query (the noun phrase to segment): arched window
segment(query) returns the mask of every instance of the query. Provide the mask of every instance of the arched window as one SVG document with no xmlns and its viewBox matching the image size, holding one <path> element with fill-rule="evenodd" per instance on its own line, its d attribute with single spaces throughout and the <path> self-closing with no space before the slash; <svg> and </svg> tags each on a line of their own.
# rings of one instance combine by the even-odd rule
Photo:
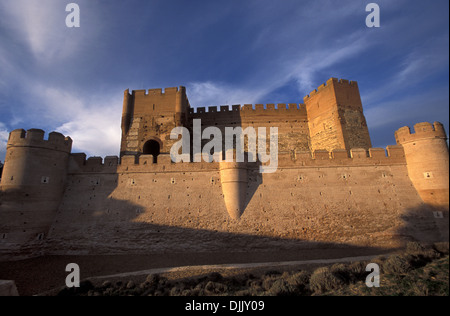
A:
<svg viewBox="0 0 450 316">
<path fill-rule="evenodd" d="M 146 142 L 143 147 L 143 154 L 148 155 L 153 155 L 153 163 L 156 163 L 157 161 L 157 157 L 160 153 L 160 144 L 158 141 L 154 140 L 150 140 Z"/>
</svg>

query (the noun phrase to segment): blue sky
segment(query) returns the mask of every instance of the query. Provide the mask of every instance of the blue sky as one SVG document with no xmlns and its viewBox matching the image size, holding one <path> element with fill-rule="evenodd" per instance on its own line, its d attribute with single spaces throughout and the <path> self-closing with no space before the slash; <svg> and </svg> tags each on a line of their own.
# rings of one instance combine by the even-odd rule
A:
<svg viewBox="0 0 450 316">
<path fill-rule="evenodd" d="M 308 1 L 292 0 L 162 1 L 71 0 L 81 7 L 81 28 L 67 28 L 65 6 L 72 1 L 52 0 L 0 0 L 0 161 L 4 160 L 8 133 L 15 128 L 41 128 L 48 132 L 55 130 L 73 138 L 73 152 L 84 152 L 93 156 L 118 155 L 123 91 L 128 88 L 137 89 L 160 88 L 185 85 L 192 106 L 258 103 L 303 103 L 303 97 L 331 77 L 358 81 L 374 148 L 395 144 L 394 131 L 403 126 L 425 121 L 441 121 L 449 131 L 449 0 L 418 1 L 414 0 L 376 1 L 381 10 L 381 28 L 367 28 L 365 7 L 370 1 L 340 0 L 322 0 Z"/>
</svg>

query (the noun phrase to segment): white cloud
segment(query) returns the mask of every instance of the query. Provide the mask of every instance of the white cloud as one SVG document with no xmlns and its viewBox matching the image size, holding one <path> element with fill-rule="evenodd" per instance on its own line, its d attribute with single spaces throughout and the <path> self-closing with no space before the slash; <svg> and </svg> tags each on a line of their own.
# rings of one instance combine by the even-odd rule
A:
<svg viewBox="0 0 450 316">
<path fill-rule="evenodd" d="M 113 94 L 108 92 L 100 93 L 96 96 L 82 97 L 65 90 L 53 87 L 46 88 L 38 86 L 31 90 L 33 98 L 35 102 L 26 115 L 39 117 L 44 122 L 44 126 L 32 126 L 46 129 L 49 125 L 56 126 L 55 131 L 71 137 L 73 141 L 73 147 L 72 152 L 84 152 L 89 156 L 100 156 L 119 155 L 121 132 L 120 128 L 121 110 L 122 106 L 121 98 L 123 95 L 116 90 Z M 6 145 L 9 135 L 5 124 L 0 122 L 0 160 L 3 160 L 6 153 Z M 47 134 L 52 130 L 46 130 Z M 104 98 L 105 95 L 110 97 Z"/>
<path fill-rule="evenodd" d="M 254 89 L 237 88 L 227 84 L 208 81 L 206 82 L 194 82 L 187 85 L 187 89 L 189 100 L 192 106 L 217 106 L 221 105 L 246 104 L 253 104 L 255 101 L 266 93 L 263 86 L 260 90 Z"/>
<path fill-rule="evenodd" d="M 4 162 L 4 160 L 6 153 L 6 147 L 9 136 L 9 132 L 8 132 L 4 123 L 0 122 L 0 161 Z"/>
<path fill-rule="evenodd" d="M 101 156 L 114 155 L 119 154 L 121 133 L 120 125 L 121 113 L 121 94 L 106 94 L 114 97 L 108 98 L 101 97 L 88 100 L 78 98 L 63 91 L 53 91 L 51 95 L 55 105 L 59 101 L 64 104 L 64 108 L 52 108 L 53 114 L 57 116 L 59 112 L 65 118 L 62 124 L 55 129 L 60 132 L 72 138 L 73 142 L 73 150 L 85 152 L 89 155 Z M 64 96 L 62 100 L 54 95 Z M 64 111 L 69 108 L 69 114 Z M 70 97 L 66 98 L 67 94 Z"/>
<path fill-rule="evenodd" d="M 98 155 L 102 156 L 118 154 L 120 145 L 121 89 L 113 90 L 113 93 L 103 91 L 92 96 L 74 92 L 77 88 L 72 85 L 72 90 L 66 87 L 70 81 L 55 85 L 50 83 L 40 72 L 27 71 L 26 65 L 36 64 L 42 69 L 56 69 L 63 66 L 73 57 L 83 53 L 82 49 L 103 30 L 103 26 L 91 19 L 90 26 L 86 26 L 89 14 L 96 15 L 95 4 L 80 0 L 83 16 L 86 22 L 78 29 L 70 29 L 65 26 L 65 19 L 68 13 L 65 9 L 67 3 L 59 0 L 13 0 L 15 1 L 0 1 L 1 23 L 4 28 L 0 35 L 8 45 L 0 46 L 0 65 L 2 72 L 8 76 L 0 76 L 0 91 L 6 94 L 15 86 L 26 87 L 25 92 L 14 97 L 19 106 L 13 109 L 7 104 L 1 105 L 8 114 L 8 126 L 15 126 L 20 123 L 32 127 L 43 128 L 48 132 L 51 125 L 58 131 L 73 139 L 73 150 L 85 152 L 89 155 Z M 0 161 L 4 156 L 8 133 L 4 124 L 0 126 Z M 30 53 L 35 61 L 30 63 L 29 57 Z M 104 99 L 104 95 L 113 97 Z"/>
<path fill-rule="evenodd" d="M 87 104 L 79 97 L 65 90 L 59 88 L 43 86 L 39 85 L 40 86 L 34 86 L 31 93 L 40 100 L 39 104 L 36 109 L 41 115 L 46 117 L 50 120 L 58 122 L 70 120 L 76 118 L 81 113 L 85 112 Z"/>
<path fill-rule="evenodd" d="M 70 2 L 65 2 L 58 0 L 16 0 L 12 1 L 2 1 L 0 4 L 0 10 L 2 13 L 2 23 L 14 36 L 17 41 L 26 45 L 30 50 L 35 58 L 41 63 L 48 64 L 66 60 L 78 52 L 83 46 L 79 44 L 91 37 L 99 31 L 97 27 L 93 33 L 93 27 L 88 31 L 81 28 L 75 30 L 67 28 L 65 24 L 65 18 L 70 13 L 65 11 L 66 5 Z"/>
<path fill-rule="evenodd" d="M 47 120 L 47 124 L 50 123 L 55 126 L 57 131 L 71 137 L 73 141 L 73 151 L 79 151 L 84 152 L 88 155 L 98 156 L 117 155 L 120 147 L 120 139 L 121 135 L 120 124 L 123 95 L 118 88 L 112 93 L 103 91 L 96 95 L 81 96 L 66 90 L 54 87 L 42 87 L 38 86 L 33 90 L 33 94 L 39 105 L 33 108 L 34 113 Z"/>
<path fill-rule="evenodd" d="M 91 110 L 80 111 L 72 120 L 65 123 L 58 127 L 57 130 L 65 135 L 70 136 L 73 141 L 73 152 L 85 152 L 89 156 L 99 156 L 118 155 L 120 147 L 120 139 L 121 135 L 120 130 L 120 120 L 117 119 L 117 109 L 113 109 L 108 113 L 104 107 L 95 111 Z"/>
</svg>

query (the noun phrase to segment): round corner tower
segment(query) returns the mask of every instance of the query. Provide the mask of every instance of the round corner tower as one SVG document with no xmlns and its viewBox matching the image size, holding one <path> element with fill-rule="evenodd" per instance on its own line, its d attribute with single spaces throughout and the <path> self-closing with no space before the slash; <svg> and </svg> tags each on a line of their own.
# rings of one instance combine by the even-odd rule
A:
<svg viewBox="0 0 450 316">
<path fill-rule="evenodd" d="M 410 179 L 424 202 L 436 207 L 443 207 L 448 209 L 449 205 L 449 153 L 446 133 L 442 123 L 436 122 L 433 124 L 426 122 L 414 125 L 414 133 L 411 133 L 410 127 L 403 127 L 396 131 L 395 134 L 397 144 L 402 145 L 404 149 L 408 172 Z"/>
<path fill-rule="evenodd" d="M 0 233 L 7 237 L 7 242 L 20 244 L 38 239 L 43 239 L 48 232 L 60 203 L 64 190 L 68 168 L 68 163 L 72 145 L 72 139 L 56 132 L 49 133 L 48 140 L 44 140 L 44 131 L 39 129 L 31 129 L 27 131 L 19 129 L 10 133 L 7 145 L 7 151 L 0 189 L 2 196 L 0 207 Z"/>
</svg>

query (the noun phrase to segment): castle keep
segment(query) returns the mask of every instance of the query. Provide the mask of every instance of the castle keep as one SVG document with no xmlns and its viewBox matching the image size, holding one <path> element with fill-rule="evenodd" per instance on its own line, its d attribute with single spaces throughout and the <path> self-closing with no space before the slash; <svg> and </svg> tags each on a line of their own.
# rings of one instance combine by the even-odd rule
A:
<svg viewBox="0 0 450 316">
<path fill-rule="evenodd" d="M 45 139 L 43 130 L 15 130 L 10 133 L 0 192 L 0 253 L 101 254 L 129 252 L 144 253 L 195 251 L 218 251 L 229 249 L 264 251 L 273 247 L 280 249 L 295 249 L 320 246 L 324 244 L 381 247 L 398 247 L 408 240 L 433 241 L 448 240 L 449 174 L 449 158 L 446 133 L 441 123 L 418 123 L 413 128 L 403 127 L 395 132 L 397 144 L 383 148 L 372 148 L 357 83 L 353 81 L 332 78 L 304 98 L 304 104 L 263 104 L 191 108 L 184 87 L 160 89 L 124 91 L 120 156 L 96 157 L 87 158 L 84 153 L 71 153 L 72 139 L 54 131 Z M 192 132 L 194 119 L 201 119 L 202 130 L 212 125 L 224 132 L 226 127 L 278 127 L 278 168 L 276 172 L 265 174 L 259 172 L 259 162 L 193 162 L 173 163 L 169 154 L 172 146 L 177 140 L 169 138 L 173 128 L 181 126 Z"/>
</svg>

